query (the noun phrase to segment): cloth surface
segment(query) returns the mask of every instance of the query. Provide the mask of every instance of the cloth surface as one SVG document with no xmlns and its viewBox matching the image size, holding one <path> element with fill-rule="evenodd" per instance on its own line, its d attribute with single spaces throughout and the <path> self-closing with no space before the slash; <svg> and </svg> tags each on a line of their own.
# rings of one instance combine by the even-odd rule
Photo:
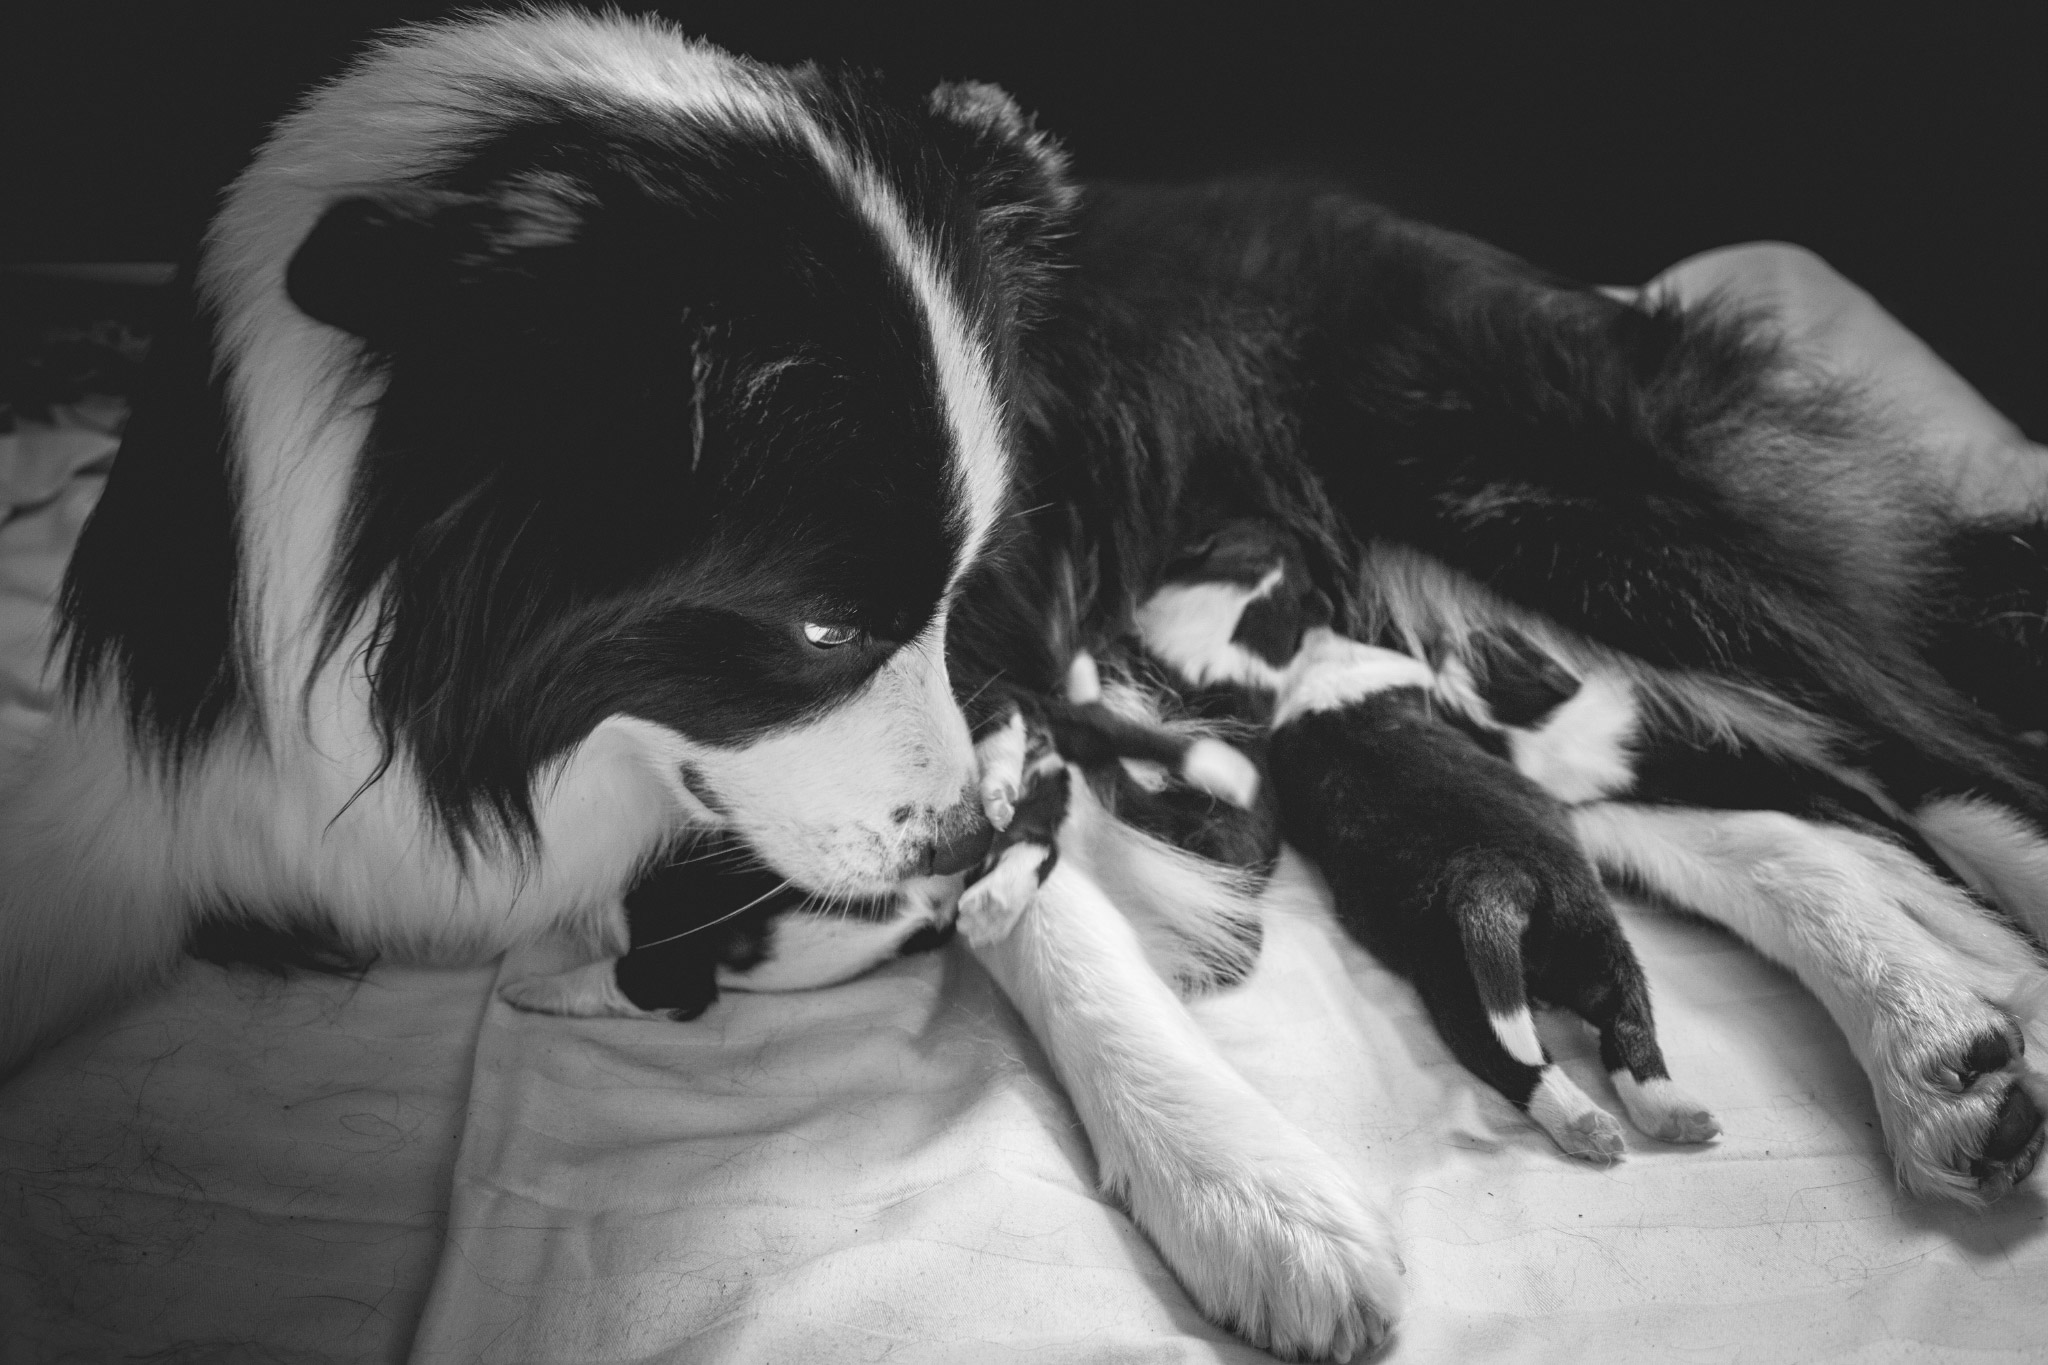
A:
<svg viewBox="0 0 2048 1365">
<path fill-rule="evenodd" d="M 1035 1045 L 970 955 L 957 946 L 822 992 L 729 997 L 690 1025 L 521 1016 L 493 999 L 491 967 L 451 973 L 380 966 L 360 983 L 187 966 L 167 987 L 66 1042 L 0 1091 L 0 1362 L 152 1360 L 509 1362 L 1250 1361 L 1266 1358 L 1203 1322 L 1126 1218 L 1094 1195 L 1088 1146 Z M 1353 1169 L 1399 1220 L 1412 1302 L 1389 1361 L 1760 1361 L 2048 1359 L 2048 1204 L 2037 1181 L 1982 1215 L 1915 1204 L 1893 1189 L 1867 1085 L 1832 1023 L 1797 983 L 1715 928 L 1625 906 L 1675 1075 L 1722 1118 L 1725 1136 L 1705 1149 L 1667 1148 L 1632 1135 L 1628 1160 L 1610 1170 L 1578 1166 L 1448 1058 L 1411 990 L 1334 931 L 1310 872 L 1292 864 L 1275 893 L 1267 947 L 1253 980 L 1196 1008 L 1229 1057 L 1293 1120 Z M 1797 344 L 1909 402 L 1966 504 L 2025 505 L 2048 488 L 2048 462 L 1862 294 L 1811 259 L 1764 247 L 1688 261 L 1662 287 L 1731 292 L 1781 313 Z M 48 604 L 112 439 L 0 437 L 0 724 L 18 745 L 41 723 Z M 1583 1028 L 1549 1017 L 1544 1037 L 1591 1095 L 1618 1111 Z"/>
</svg>

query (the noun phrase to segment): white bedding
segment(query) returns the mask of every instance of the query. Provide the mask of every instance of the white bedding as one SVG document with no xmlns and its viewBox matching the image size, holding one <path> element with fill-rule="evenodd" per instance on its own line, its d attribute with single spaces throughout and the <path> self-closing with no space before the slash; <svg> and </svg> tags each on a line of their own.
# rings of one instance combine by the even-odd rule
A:
<svg viewBox="0 0 2048 1365">
<path fill-rule="evenodd" d="M 1201 1320 L 1125 1218 L 1092 1194 L 1088 1147 L 1035 1046 L 967 952 L 956 946 L 824 992 L 728 998 L 693 1024 L 575 1022 L 516 1014 L 492 998 L 493 972 L 378 968 L 361 984 L 187 966 L 170 985 L 47 1055 L 0 1093 L 0 1361 L 855 1362 L 1264 1360 Z M 1830 1021 L 1798 984 L 1717 930 L 1650 911 L 1627 909 L 1674 1072 L 1722 1118 L 1725 1136 L 1703 1150 L 1642 1141 L 1611 1170 L 1575 1165 L 1449 1059 L 1409 989 L 1335 934 L 1307 872 L 1292 866 L 1276 893 L 1266 952 L 1251 983 L 1199 1005 L 1199 1015 L 1255 1084 L 1379 1193 L 1400 1222 L 1412 1301 L 1390 1361 L 1727 1361 L 2048 1359 L 2048 1203 L 2037 1180 L 1982 1216 L 1906 1202 L 1892 1187 L 1867 1086 Z M 1733 255 L 1687 266 L 1680 287 L 1732 279 L 1766 300 L 1786 288 L 1809 343 L 1890 377 L 1958 467 L 1957 487 L 2048 489 L 2048 455 L 2026 444 L 1859 293 L 1793 259 Z M 21 437 L 0 437 L 0 498 L 32 507 L 0 528 L 0 722 L 18 737 L 37 723 L 47 601 L 96 479 L 71 474 L 108 447 L 24 458 Z M 1617 1109 L 1582 1028 L 1554 1018 L 1544 1032 L 1590 1094 Z"/>
</svg>

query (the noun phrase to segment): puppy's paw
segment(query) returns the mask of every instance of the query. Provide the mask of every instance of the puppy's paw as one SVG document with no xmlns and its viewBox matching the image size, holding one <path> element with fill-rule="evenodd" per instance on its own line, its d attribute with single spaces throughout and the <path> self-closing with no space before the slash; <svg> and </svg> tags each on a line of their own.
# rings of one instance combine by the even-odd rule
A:
<svg viewBox="0 0 2048 1365">
<path fill-rule="evenodd" d="M 1706 1142 L 1718 1136 L 1721 1130 L 1718 1120 L 1704 1107 L 1668 1078 L 1654 1078 L 1639 1082 L 1624 1069 L 1611 1074 L 1611 1079 L 1633 1125 L 1644 1134 L 1663 1142 L 1692 1144 Z"/>
<path fill-rule="evenodd" d="M 1255 802 L 1260 785 L 1260 776 L 1256 765 L 1240 751 L 1221 740 L 1206 737 L 1193 742 L 1182 762 L 1182 774 L 1189 784 L 1240 809 L 1250 809 Z"/>
<path fill-rule="evenodd" d="M 1526 1107 L 1530 1117 L 1566 1155 L 1595 1164 L 1609 1165 L 1623 1158 L 1626 1141 L 1619 1121 L 1598 1107 L 1558 1066 L 1547 1066 Z"/>
<path fill-rule="evenodd" d="M 2031 1174 L 2048 1140 L 2048 1120 L 2023 1061 L 2024 1036 L 2003 1011 L 1975 997 L 1964 1000 L 1925 1000 L 1922 1007 L 1880 1022 L 1870 1067 L 1879 1110 L 1901 1184 L 1911 1192 L 1980 1206 L 2001 1197 Z"/>
<path fill-rule="evenodd" d="M 1403 1304 L 1402 1266 L 1391 1230 L 1329 1159 L 1312 1150 L 1251 1163 L 1148 1172 L 1148 1178 L 1128 1182 L 1132 1212 L 1205 1315 L 1285 1360 L 1346 1361 L 1378 1347 L 1390 1332 Z"/>
<path fill-rule="evenodd" d="M 1049 848 L 1030 842 L 1017 842 L 1004 849 L 989 872 L 960 894 L 956 922 L 959 933 L 973 947 L 985 947 L 1008 937 L 1041 888 L 1043 865 L 1055 855 Z"/>
<path fill-rule="evenodd" d="M 670 1016 L 635 1006 L 618 987 L 615 973 L 616 959 L 607 959 L 564 971 L 515 979 L 499 986 L 499 997 L 513 1007 L 527 1012 L 584 1018 L 662 1019 Z"/>
<path fill-rule="evenodd" d="M 976 754 L 979 773 L 979 794 L 984 814 L 998 831 L 1007 830 L 1013 819 L 1023 783 L 1023 771 L 1027 750 L 1027 731 L 1021 711 L 1013 709 L 1008 720 L 976 743 Z"/>
</svg>

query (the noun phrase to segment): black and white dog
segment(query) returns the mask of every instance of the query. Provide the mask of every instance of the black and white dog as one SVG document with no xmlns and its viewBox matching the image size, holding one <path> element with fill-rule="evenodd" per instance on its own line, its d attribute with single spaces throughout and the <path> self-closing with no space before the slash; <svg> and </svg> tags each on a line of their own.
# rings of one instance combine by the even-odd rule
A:
<svg viewBox="0 0 2048 1365">
<path fill-rule="evenodd" d="M 1902 451 L 1725 312 L 1630 307 L 1317 185 L 1249 183 L 1171 191 L 1073 186 L 1058 152 L 995 90 L 954 85 L 911 103 L 843 74 L 750 65 L 642 21 L 521 13 L 401 33 L 287 117 L 228 195 L 199 261 L 189 335 L 170 344 L 64 589 L 65 708 L 0 802 L 0 1072 L 163 971 L 206 919 L 316 926 L 354 951 L 473 957 L 567 928 L 602 956 L 628 947 L 625 897 L 699 830 L 731 836 L 788 888 L 884 925 L 790 977 L 827 980 L 935 922 L 1020 788 L 990 682 L 1044 652 L 1044 610 L 999 591 L 1020 566 L 1073 565 L 1076 646 L 1119 639 L 1192 529 L 1244 514 L 1288 527 L 1345 635 L 1475 670 L 1483 637 L 1516 630 L 1622 699 L 1659 765 L 1588 768 L 1562 746 L 1556 793 L 1599 865 L 1727 923 L 1802 975 L 1843 1027 L 1869 1074 L 1906 1184 L 1970 1201 L 2002 1192 L 2039 1150 L 2041 1121 L 2013 1023 L 2037 1020 L 2041 963 L 2014 929 L 1889 836 L 1908 828 L 2016 922 L 2048 932 L 2048 809 L 2030 751 L 1926 662 L 1928 643 L 1981 602 L 1941 574 L 1950 528 Z M 1340 1356 L 1384 1335 L 1401 1295 L 1392 1237 L 1348 1173 L 1291 1128 L 1214 1052 L 1156 966 L 1157 945 L 1245 915 L 1239 873 L 1119 819 L 1077 782 L 1059 853 L 1029 911 L 978 950 L 1043 1042 L 1087 1126 L 1102 1173 L 1207 1313 L 1287 1355 Z"/>
</svg>

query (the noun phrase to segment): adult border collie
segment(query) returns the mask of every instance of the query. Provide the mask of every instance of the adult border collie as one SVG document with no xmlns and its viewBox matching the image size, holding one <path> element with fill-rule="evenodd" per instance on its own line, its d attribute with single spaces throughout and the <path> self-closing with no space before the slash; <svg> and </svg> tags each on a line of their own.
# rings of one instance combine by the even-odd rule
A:
<svg viewBox="0 0 2048 1365">
<path fill-rule="evenodd" d="M 1334 192 L 1301 184 L 1077 192 L 1051 145 L 997 91 L 962 85 L 902 103 L 853 76 L 740 62 L 645 21 L 524 13 L 401 33 L 286 119 L 228 195 L 199 260 L 188 336 L 173 341 L 71 570 L 62 607 L 67 706 L 0 806 L 0 1071 L 165 969 L 204 918 L 314 926 L 354 950 L 474 957 L 565 927 L 611 953 L 626 946 L 621 901 L 641 871 L 694 828 L 726 829 L 821 903 L 867 905 L 975 859 L 990 837 L 969 724 L 957 702 L 1006 665 L 1002 649 L 947 655 L 948 626 L 992 580 L 1054 552 L 1087 570 L 1082 633 L 1113 639 L 1187 529 L 1230 515 L 1267 516 L 1301 533 L 1349 633 L 1448 653 L 1500 621 L 1623 674 L 1697 772 L 1695 805 L 1776 807 L 1731 815 L 1589 800 L 1578 827 L 1601 862 L 1728 923 L 1802 974 L 1843 1026 L 1870 1075 L 1906 1183 L 1970 1200 L 2003 1189 L 2040 1129 L 2007 1012 L 2040 974 L 2031 950 L 1963 893 L 1914 875 L 1887 832 L 1813 820 L 1804 796 L 1748 800 L 1749 761 L 1859 791 L 2037 933 L 2048 926 L 2044 801 L 2018 746 L 1925 663 L 1944 527 L 1902 453 L 1725 314 L 1627 306 Z M 1382 1336 L 1400 1299 L 1392 1237 L 1350 1178 L 1229 1071 L 1150 963 L 1143 927 L 1228 900 L 1193 861 L 1110 820 L 1079 785 L 1060 860 L 1012 933 L 980 951 L 1044 1043 L 1088 1127 L 1102 1172 L 1206 1311 L 1287 1355 L 1343 1355 Z"/>
</svg>

